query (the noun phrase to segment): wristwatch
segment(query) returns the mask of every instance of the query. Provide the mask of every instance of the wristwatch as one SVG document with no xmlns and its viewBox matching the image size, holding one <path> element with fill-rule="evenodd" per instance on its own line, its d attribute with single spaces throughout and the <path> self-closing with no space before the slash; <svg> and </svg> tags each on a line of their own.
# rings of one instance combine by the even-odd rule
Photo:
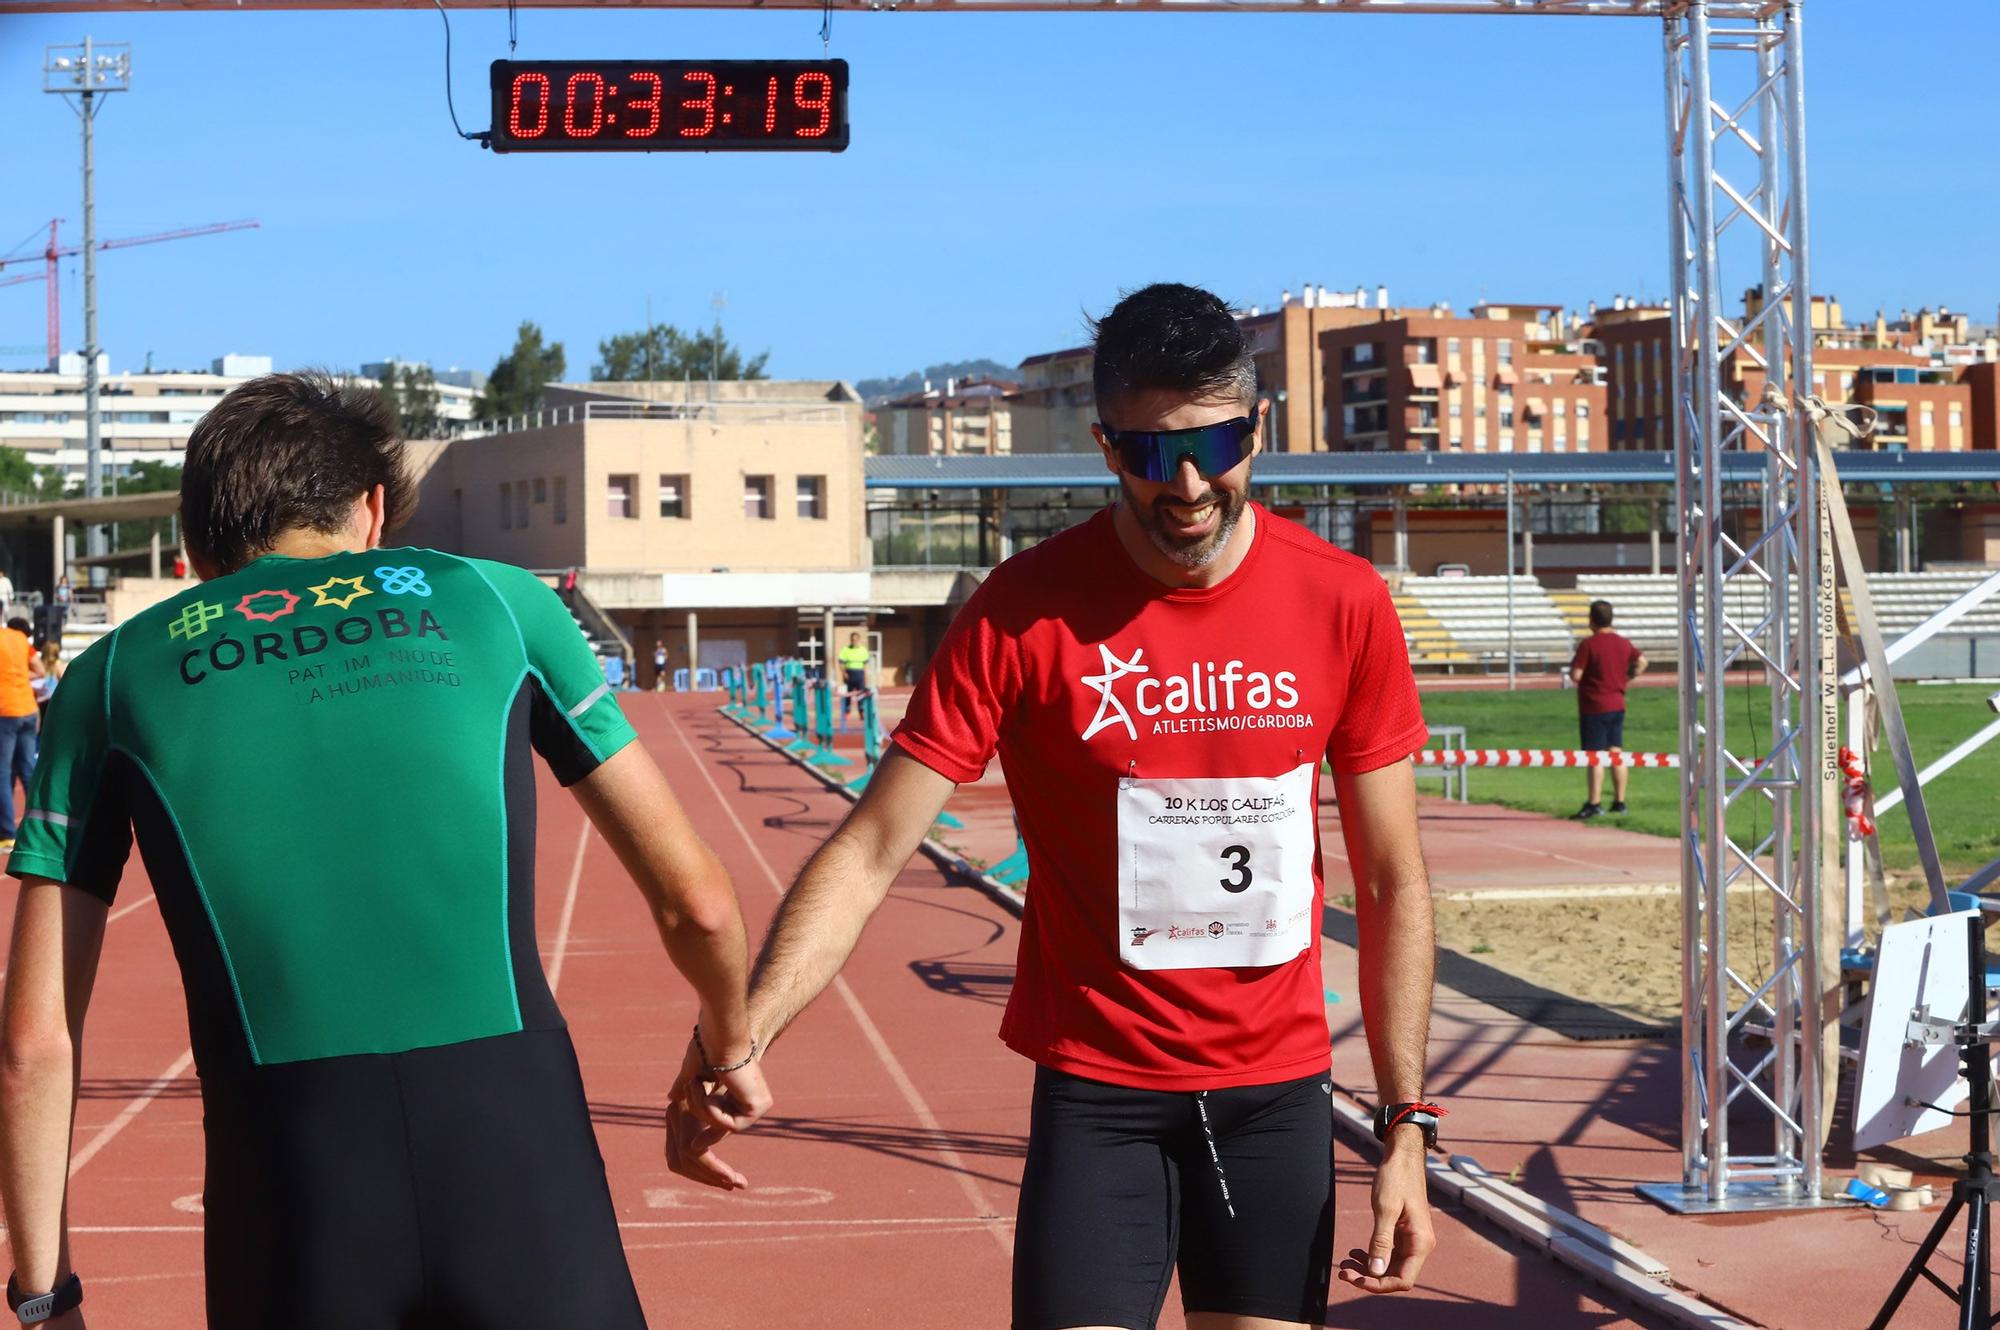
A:
<svg viewBox="0 0 2000 1330">
<path fill-rule="evenodd" d="M 1409 1124 L 1419 1126 L 1427 1148 L 1436 1148 L 1439 1119 L 1446 1114 L 1446 1110 L 1437 1105 L 1419 1101 L 1380 1105 L 1375 1111 L 1373 1129 L 1376 1138 L 1386 1144 L 1390 1130 L 1399 1125 Z"/>
<path fill-rule="evenodd" d="M 79 1306 L 83 1300 L 83 1287 L 79 1277 L 73 1272 L 69 1277 L 50 1292 L 30 1297 L 24 1295 L 19 1288 L 17 1278 L 10 1274 L 6 1290 L 7 1306 L 15 1313 L 21 1325 L 32 1325 L 46 1322 Z"/>
</svg>

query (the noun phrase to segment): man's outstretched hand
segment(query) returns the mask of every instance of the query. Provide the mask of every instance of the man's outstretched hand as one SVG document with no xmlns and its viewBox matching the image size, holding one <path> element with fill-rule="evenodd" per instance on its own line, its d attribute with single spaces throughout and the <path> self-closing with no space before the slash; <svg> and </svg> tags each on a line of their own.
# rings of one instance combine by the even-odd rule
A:
<svg viewBox="0 0 2000 1330">
<path fill-rule="evenodd" d="M 1420 1139 L 1407 1130 L 1391 1144 L 1377 1170 L 1372 1191 L 1374 1230 L 1367 1249 L 1352 1249 L 1337 1271 L 1341 1281 L 1368 1293 L 1405 1292 L 1415 1286 L 1421 1268 L 1436 1245 L 1428 1201 L 1425 1153 Z"/>
<path fill-rule="evenodd" d="M 692 1039 L 672 1088 L 666 1114 L 666 1156 L 671 1170 L 694 1181 L 723 1190 L 747 1189 L 748 1179 L 714 1153 L 714 1147 L 731 1134 L 747 1129 L 769 1111 L 773 1100 L 758 1062 L 714 1076 L 706 1072 L 702 1050 Z"/>
</svg>

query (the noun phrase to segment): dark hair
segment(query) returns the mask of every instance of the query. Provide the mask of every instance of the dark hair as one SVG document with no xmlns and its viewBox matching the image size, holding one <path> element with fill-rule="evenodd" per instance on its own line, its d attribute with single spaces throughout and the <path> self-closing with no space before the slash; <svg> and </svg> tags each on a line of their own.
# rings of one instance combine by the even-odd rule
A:
<svg viewBox="0 0 2000 1330">
<path fill-rule="evenodd" d="M 1100 412 L 1128 393 L 1155 390 L 1182 392 L 1196 398 L 1238 397 L 1247 404 L 1255 400 L 1257 387 L 1255 366 L 1248 340 L 1230 308 L 1211 292 L 1183 284 L 1159 283 L 1123 295 L 1111 311 L 1091 325 L 1094 337 L 1093 389 Z"/>
<path fill-rule="evenodd" d="M 32 631 L 32 625 L 27 618 L 16 616 L 7 620 L 6 626 L 27 635 Z"/>
<path fill-rule="evenodd" d="M 1613 623 L 1613 606 L 1609 601 L 1600 599 L 1592 602 L 1589 607 L 1589 623 L 1592 628 L 1610 628 Z"/>
<path fill-rule="evenodd" d="M 385 491 L 385 530 L 406 522 L 415 506 L 416 487 L 403 466 L 403 445 L 379 391 L 337 381 L 321 371 L 261 376 L 234 389 L 201 419 L 188 438 L 180 506 L 187 550 L 221 572 L 231 572 L 272 549 L 283 532 L 298 528 L 333 534 L 346 526 L 354 500 L 381 484 Z"/>
</svg>

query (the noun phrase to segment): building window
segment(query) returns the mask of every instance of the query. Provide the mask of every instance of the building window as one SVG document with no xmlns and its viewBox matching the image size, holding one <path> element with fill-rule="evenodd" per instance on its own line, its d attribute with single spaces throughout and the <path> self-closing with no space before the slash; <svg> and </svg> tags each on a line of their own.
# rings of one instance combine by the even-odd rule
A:
<svg viewBox="0 0 2000 1330">
<path fill-rule="evenodd" d="M 547 502 L 547 479 L 537 477 L 533 483 L 533 502 L 538 505 Z"/>
<path fill-rule="evenodd" d="M 552 502 L 553 520 L 555 524 L 566 524 L 567 512 L 566 477 L 554 477 Z"/>
<path fill-rule="evenodd" d="M 774 477 L 767 475 L 756 475 L 744 477 L 743 507 L 746 518 L 761 520 L 770 520 L 775 518 L 774 495 Z"/>
<path fill-rule="evenodd" d="M 822 475 L 802 475 L 797 477 L 797 517 L 806 520 L 819 520 L 826 518 L 826 477 Z"/>
<path fill-rule="evenodd" d="M 1591 416 L 1590 407 L 1588 401 L 1579 399 L 1576 404 L 1575 415 L 1579 420 L 1587 419 Z"/>
<path fill-rule="evenodd" d="M 1415 352 L 1414 364 L 1432 364 L 1436 363 L 1437 347 L 1435 339 L 1417 339 L 1412 342 Z"/>
<path fill-rule="evenodd" d="M 515 514 L 514 525 L 524 529 L 529 525 L 529 512 L 530 490 L 528 481 L 524 480 L 515 484 Z"/>
<path fill-rule="evenodd" d="M 1460 402 L 1454 401 L 1449 404 L 1448 413 L 1450 419 L 1459 419 L 1462 415 L 1462 408 Z"/>
<path fill-rule="evenodd" d="M 1497 343 L 1497 364 L 1510 367 L 1513 363 L 1513 346 L 1510 339 L 1500 339 Z"/>
<path fill-rule="evenodd" d="M 1461 355 L 1461 339 L 1456 337 L 1447 338 L 1447 356 L 1451 362 L 1456 363 Z"/>
<path fill-rule="evenodd" d="M 1514 413 L 1511 406 L 1503 406 L 1500 413 L 1499 423 L 1502 430 L 1511 430 L 1514 426 Z"/>
<path fill-rule="evenodd" d="M 664 475 L 659 476 L 659 514 L 660 518 L 684 519 L 690 517 L 691 507 L 690 477 L 686 475 Z"/>
<path fill-rule="evenodd" d="M 499 490 L 500 525 L 502 529 L 511 529 L 513 524 L 512 515 L 513 511 L 512 488 L 511 482 L 500 482 Z"/>
<path fill-rule="evenodd" d="M 1553 404 L 1553 413 L 1556 418 L 1560 420 L 1566 417 L 1568 404 L 1566 399 L 1556 398 Z"/>
<path fill-rule="evenodd" d="M 614 518 L 629 518 L 637 516 L 634 501 L 637 486 L 637 476 L 629 474 L 615 474 L 608 477 L 607 516 Z"/>
</svg>

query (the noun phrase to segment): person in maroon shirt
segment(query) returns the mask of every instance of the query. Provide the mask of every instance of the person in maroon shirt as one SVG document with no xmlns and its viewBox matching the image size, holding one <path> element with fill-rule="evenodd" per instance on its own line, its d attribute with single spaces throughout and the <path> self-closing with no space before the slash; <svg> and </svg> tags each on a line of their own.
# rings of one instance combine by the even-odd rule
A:
<svg viewBox="0 0 2000 1330">
<path fill-rule="evenodd" d="M 1208 1330 L 1275 1330 L 1324 1324 L 1334 1268 L 1332 1090 L 1321 950 L 1325 871 L 1316 810 L 1327 786 L 1336 794 L 1356 904 L 1361 1002 L 1384 1152 L 1372 1188 L 1373 1231 L 1350 1242 L 1338 1278 L 1371 1294 L 1410 1289 L 1435 1244 L 1424 1169 L 1438 1114 L 1422 1095 L 1435 937 L 1409 758 L 1428 738 L 1394 602 L 1374 568 L 1248 498 L 1264 415 L 1249 342 L 1229 307 L 1207 291 L 1162 283 L 1127 295 L 1095 328 L 1096 436 L 1120 502 L 1001 564 L 956 616 L 859 804 L 801 871 L 764 943 L 753 981 L 752 1023 L 764 1047 L 828 986 L 954 789 L 1000 758 L 1032 870 L 1002 1040 L 1036 1064 L 1014 1248 L 1012 1330 L 1154 1326 L 1176 1270 L 1190 1324 Z M 703 1127 L 704 1082 L 684 1074 L 672 1093 L 676 1171 L 704 1180 L 720 1130 Z"/>
<path fill-rule="evenodd" d="M 1648 667 L 1647 658 L 1632 642 L 1612 630 L 1614 612 L 1610 601 L 1593 600 L 1589 610 L 1590 634 L 1579 643 L 1569 669 L 1570 679 L 1577 687 L 1581 748 L 1587 751 L 1621 753 L 1628 684 Z M 1604 767 L 1594 765 L 1587 768 L 1587 801 L 1574 817 L 1586 821 L 1604 815 L 1601 799 Z M 1627 767 L 1612 767 L 1614 799 L 1610 812 L 1625 814 L 1629 774 Z"/>
</svg>

